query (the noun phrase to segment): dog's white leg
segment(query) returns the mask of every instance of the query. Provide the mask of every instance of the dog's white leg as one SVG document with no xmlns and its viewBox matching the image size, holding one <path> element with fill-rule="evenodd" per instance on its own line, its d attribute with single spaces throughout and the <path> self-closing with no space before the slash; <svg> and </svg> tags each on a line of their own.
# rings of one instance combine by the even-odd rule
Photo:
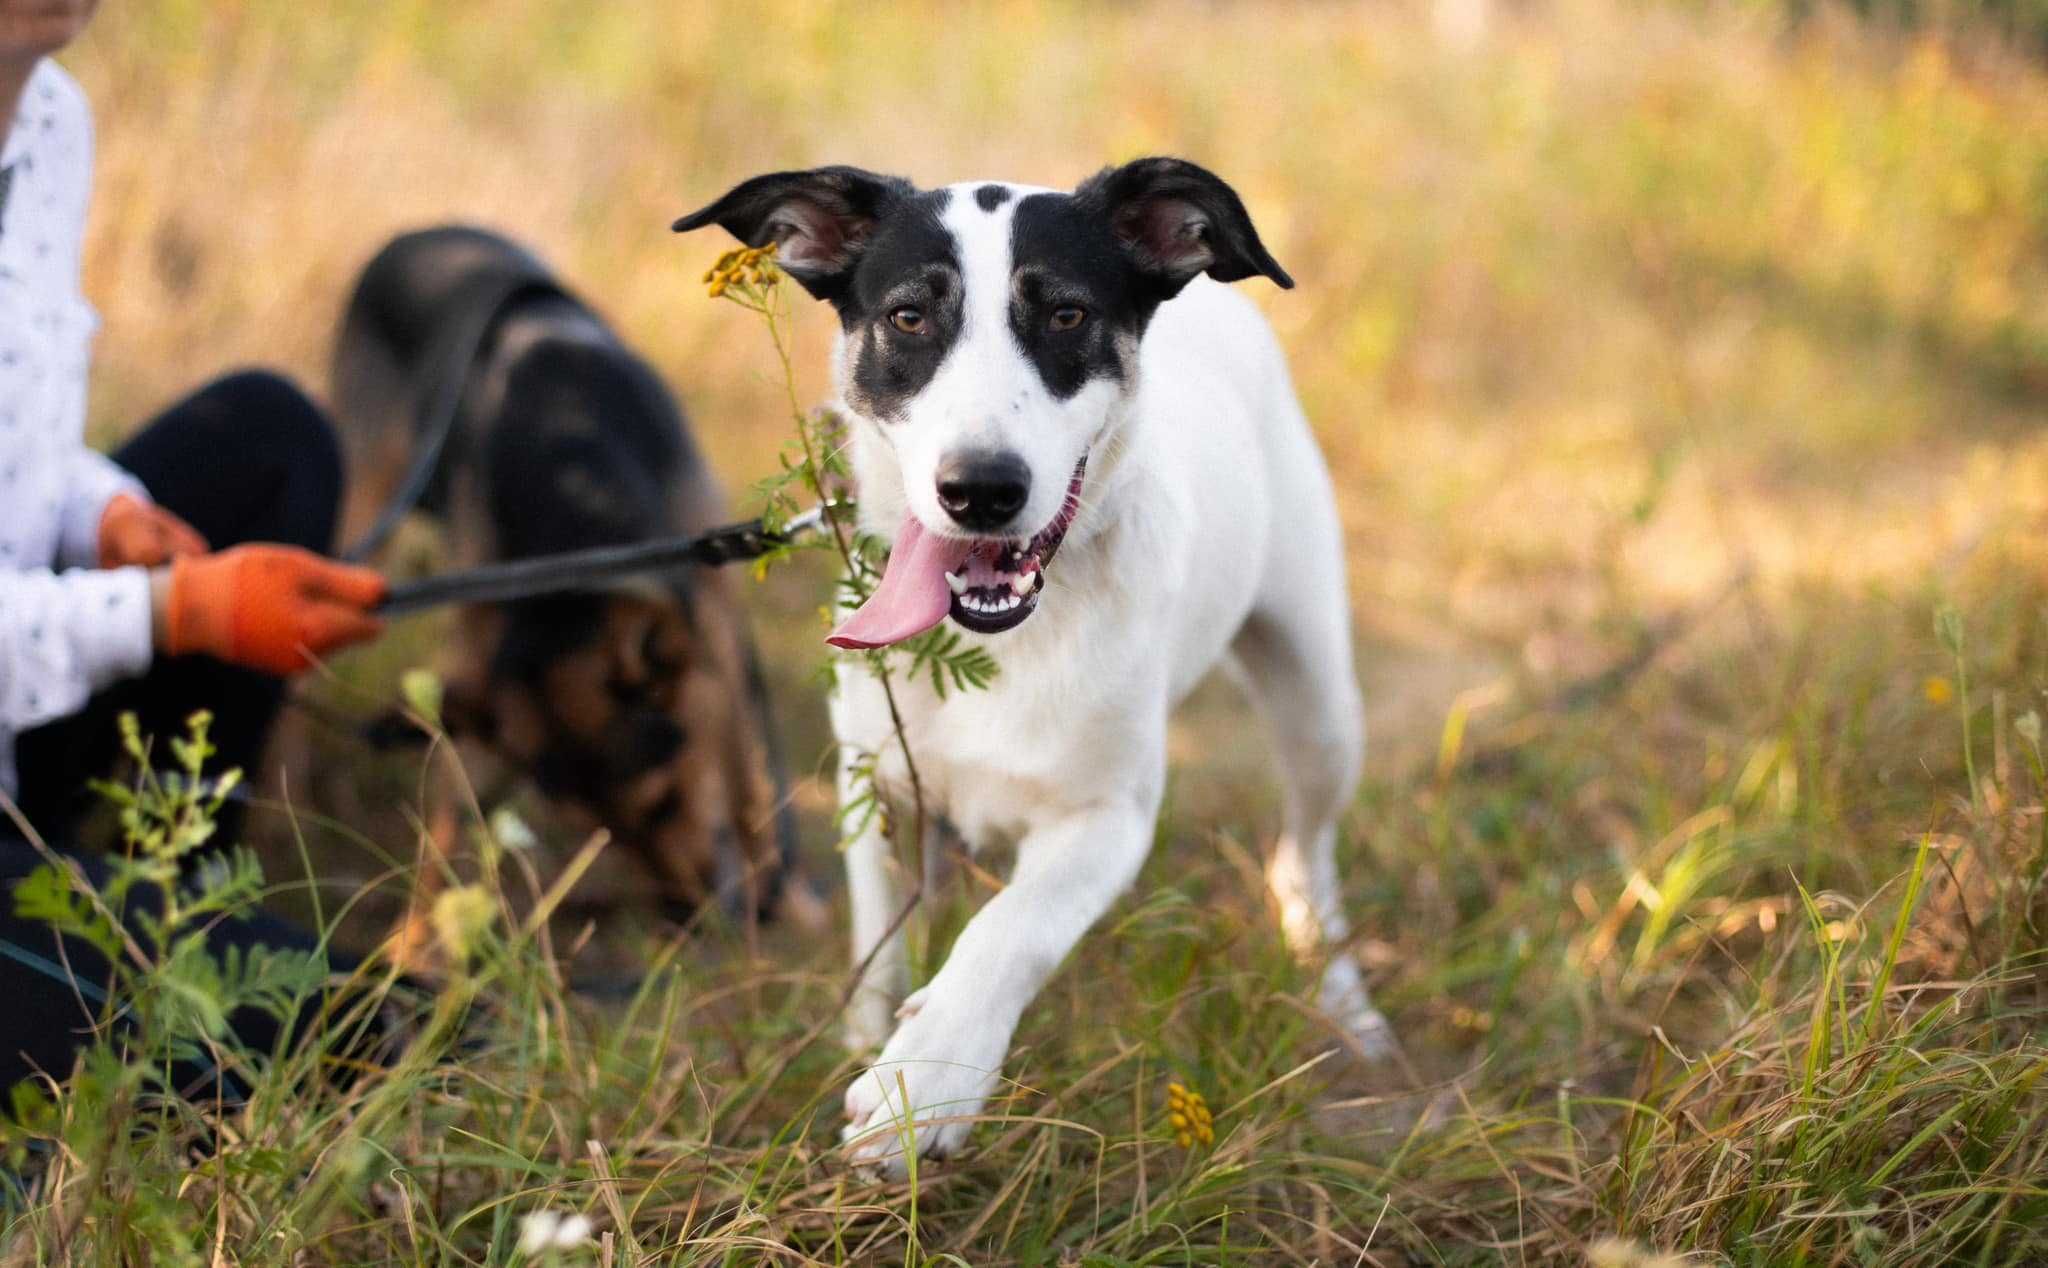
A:
<svg viewBox="0 0 2048 1268">
<path fill-rule="evenodd" d="M 1278 605 L 1276 614 L 1254 613 L 1232 649 L 1272 732 L 1284 799 L 1284 825 L 1266 876 L 1291 947 L 1306 960 L 1325 963 L 1318 1002 L 1323 1011 L 1346 1030 L 1365 1056 L 1378 1061 L 1396 1050 L 1392 1030 L 1370 1000 L 1357 963 L 1342 947 L 1350 935 L 1335 858 L 1337 821 L 1355 791 L 1365 743 L 1363 712 L 1354 677 L 1345 623 L 1323 604 Z"/>
<path fill-rule="evenodd" d="M 946 963 L 922 993 L 922 1005 L 902 1022 L 877 1061 L 855 1079 L 846 1092 L 847 1129 L 855 1160 L 901 1174 L 906 1170 L 904 1143 L 914 1133 L 914 1152 L 938 1158 L 958 1149 L 995 1084 L 1021 1014 L 1077 942 L 1135 877 L 1151 843 L 1158 802 L 1157 781 L 1144 779 L 1145 791 L 1035 827 L 1019 846 L 1016 868 L 1009 884 L 978 912 L 959 936 Z"/>
<path fill-rule="evenodd" d="M 904 898 L 898 879 L 899 865 L 882 830 L 882 815 L 877 807 L 854 812 L 866 817 L 844 848 L 850 910 L 852 965 L 866 965 L 847 1007 L 845 1033 L 848 1046 L 854 1052 L 873 1052 L 882 1046 L 894 1024 L 894 1014 L 909 985 L 905 937 L 899 919 Z M 861 754 L 843 751 L 837 779 L 839 803 L 844 810 L 866 794 L 866 778 L 860 773 Z"/>
</svg>

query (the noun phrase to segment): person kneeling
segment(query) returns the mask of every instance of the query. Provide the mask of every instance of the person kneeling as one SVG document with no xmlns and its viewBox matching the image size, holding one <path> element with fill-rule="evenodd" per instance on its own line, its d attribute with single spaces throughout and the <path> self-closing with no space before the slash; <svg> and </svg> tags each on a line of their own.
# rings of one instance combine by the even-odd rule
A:
<svg viewBox="0 0 2048 1268">
<path fill-rule="evenodd" d="M 15 885 L 44 861 L 25 824 L 96 881 L 105 869 L 70 852 L 91 777 L 112 772 L 119 754 L 116 715 L 133 711 L 147 733 L 182 735 L 193 712 L 209 710 L 222 765 L 254 769 L 289 675 L 324 655 L 377 634 L 381 576 L 322 558 L 334 532 L 343 477 L 339 447 L 325 417 L 302 393 L 274 374 L 247 371 L 214 381 L 163 413 L 110 458 L 83 443 L 88 353 L 97 318 L 80 292 L 80 260 L 91 173 L 91 115 L 79 87 L 48 58 L 85 25 L 93 0 L 0 0 L 0 291 L 0 794 L 0 863 L 0 1105 L 12 1084 L 37 1072 L 63 1078 L 95 1021 L 89 998 L 106 995 L 106 964 L 84 947 L 16 914 Z M 246 924 L 218 921 L 208 943 L 312 947 L 311 935 L 261 916 Z M 231 803 L 214 839 L 233 840 L 240 811 Z M 239 1036 L 252 1048 L 266 1044 L 261 1030 Z"/>
</svg>

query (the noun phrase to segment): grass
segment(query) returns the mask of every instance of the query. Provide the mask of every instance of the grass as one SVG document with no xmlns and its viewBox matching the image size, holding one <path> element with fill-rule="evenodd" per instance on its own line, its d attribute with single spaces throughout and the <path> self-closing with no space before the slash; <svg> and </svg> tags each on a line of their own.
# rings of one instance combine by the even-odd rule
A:
<svg viewBox="0 0 2048 1268">
<path fill-rule="evenodd" d="M 2048 1262 L 2048 897 L 2041 734 L 2048 606 L 2048 69 L 1968 17 L 1912 34 L 1819 8 L 1795 24 L 1767 5 L 1569 3 L 1466 23 L 1439 9 L 1011 3 L 967 10 L 734 6 L 392 3 L 315 15 L 282 0 L 111 5 L 70 60 L 101 110 L 87 289 L 104 314 L 93 419 L 107 438 L 216 367 L 263 360 L 317 382 L 349 277 L 390 231 L 449 216 L 500 224 L 539 244 L 673 377 L 730 488 L 764 474 L 785 437 L 772 352 L 695 281 L 724 244 L 670 239 L 665 222 L 755 170 L 845 160 L 936 181 L 996 174 L 1068 184 L 1104 161 L 1159 149 L 1200 158 L 1237 184 L 1300 290 L 1263 292 L 1340 485 L 1375 750 L 1345 844 L 1356 949 L 1409 1051 L 1408 1069 L 1364 1073 L 1336 1056 L 1255 884 L 1274 801 L 1234 696 L 1205 689 L 1174 732 L 1174 790 L 1146 873 L 1023 1019 L 1002 1099 L 962 1160 L 891 1187 L 836 1165 L 837 1096 L 852 1067 L 830 1028 L 845 976 L 837 941 L 704 928 L 680 941 L 633 918 L 532 920 L 580 844 L 504 853 L 470 969 L 413 1013 L 398 1062 L 344 1083 L 331 1060 L 226 1054 L 257 1086 L 249 1108 L 220 1117 L 173 1105 L 115 1121 L 59 1100 L 34 1189 L 9 1196 L 0 1246 L 23 1262 L 510 1263 L 526 1212 L 589 1213 L 602 1240 L 564 1263 L 1437 1263 L 2026 1264 Z M 403 891 L 420 767 L 288 735 L 264 850 L 278 902 L 362 942 Z M 824 758 L 816 614 L 826 579 L 799 567 L 753 591 L 790 747 L 803 763 Z M 434 639 L 421 629 L 343 667 L 336 707 L 374 703 Z M 1164 1117 L 1173 1080 L 1215 1107 L 1216 1145 L 1181 1151 Z M 630 999 L 597 999 L 563 985 L 623 946 L 646 972 Z M 828 319 L 806 313 L 795 331 L 801 394 L 822 395 Z M 800 790 L 815 871 L 832 872 L 826 780 Z M 937 940 L 986 892 L 970 874 L 929 915 Z"/>
</svg>

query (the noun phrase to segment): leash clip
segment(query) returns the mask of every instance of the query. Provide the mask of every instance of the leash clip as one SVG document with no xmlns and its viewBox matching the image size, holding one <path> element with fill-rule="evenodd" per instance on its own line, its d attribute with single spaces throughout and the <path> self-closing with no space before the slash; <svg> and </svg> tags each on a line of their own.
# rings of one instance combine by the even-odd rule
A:
<svg viewBox="0 0 2048 1268">
<path fill-rule="evenodd" d="M 818 530 L 823 526 L 828 511 L 852 505 L 849 501 L 842 499 L 833 499 L 818 504 L 788 521 L 783 527 L 780 536 L 787 540 Z"/>
</svg>

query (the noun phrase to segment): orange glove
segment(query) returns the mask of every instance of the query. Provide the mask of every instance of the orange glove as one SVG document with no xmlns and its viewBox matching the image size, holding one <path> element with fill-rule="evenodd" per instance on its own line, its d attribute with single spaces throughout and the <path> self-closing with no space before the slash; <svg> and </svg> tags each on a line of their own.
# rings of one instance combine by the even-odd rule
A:
<svg viewBox="0 0 2048 1268">
<path fill-rule="evenodd" d="M 210 549 L 204 538 L 180 517 L 157 505 L 123 492 L 112 497 L 103 511 L 98 527 L 97 544 L 99 567 L 108 569 L 129 566 L 155 567 L 177 557 L 204 554 Z"/>
<path fill-rule="evenodd" d="M 378 635 L 383 624 L 368 611 L 383 598 L 387 586 L 382 576 L 372 570 L 340 564 L 295 547 L 252 543 L 209 555 L 178 557 L 171 562 L 162 651 L 170 655 L 199 653 L 282 677 L 309 667 L 314 658 Z"/>
</svg>

